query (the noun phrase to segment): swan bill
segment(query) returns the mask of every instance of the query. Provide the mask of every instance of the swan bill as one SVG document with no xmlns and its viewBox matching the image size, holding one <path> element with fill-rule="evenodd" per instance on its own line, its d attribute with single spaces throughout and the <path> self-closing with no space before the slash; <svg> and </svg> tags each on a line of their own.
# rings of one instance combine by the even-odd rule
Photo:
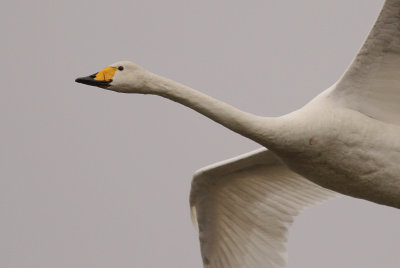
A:
<svg viewBox="0 0 400 268">
<path fill-rule="evenodd" d="M 75 82 L 76 82 L 88 85 L 102 87 L 108 87 L 111 82 L 113 81 L 112 79 L 117 69 L 116 67 L 106 67 L 106 68 L 92 75 L 84 77 L 80 77 L 75 80 Z"/>
</svg>

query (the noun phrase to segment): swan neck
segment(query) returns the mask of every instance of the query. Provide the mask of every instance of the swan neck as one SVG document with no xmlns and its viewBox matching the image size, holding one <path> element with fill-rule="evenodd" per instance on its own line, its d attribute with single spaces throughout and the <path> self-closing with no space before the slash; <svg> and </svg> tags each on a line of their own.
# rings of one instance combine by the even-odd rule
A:
<svg viewBox="0 0 400 268">
<path fill-rule="evenodd" d="M 146 79 L 145 89 L 148 93 L 161 96 L 182 104 L 196 111 L 239 134 L 255 141 L 265 146 L 270 143 L 275 135 L 272 131 L 274 128 L 275 118 L 270 118 L 262 117 L 242 111 L 232 106 L 186 86 L 174 81 L 151 73 L 149 79 Z"/>
</svg>

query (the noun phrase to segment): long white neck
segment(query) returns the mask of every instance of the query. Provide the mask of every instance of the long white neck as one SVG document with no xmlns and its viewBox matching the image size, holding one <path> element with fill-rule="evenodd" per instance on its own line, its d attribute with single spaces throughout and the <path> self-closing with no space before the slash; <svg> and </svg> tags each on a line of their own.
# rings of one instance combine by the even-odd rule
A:
<svg viewBox="0 0 400 268">
<path fill-rule="evenodd" d="M 147 78 L 144 86 L 147 93 L 161 96 L 182 104 L 196 111 L 239 134 L 255 141 L 265 146 L 267 146 L 273 141 L 276 131 L 274 127 L 277 119 L 257 116 L 240 110 L 234 107 L 191 88 L 169 79 L 150 73 L 148 78 Z"/>
</svg>

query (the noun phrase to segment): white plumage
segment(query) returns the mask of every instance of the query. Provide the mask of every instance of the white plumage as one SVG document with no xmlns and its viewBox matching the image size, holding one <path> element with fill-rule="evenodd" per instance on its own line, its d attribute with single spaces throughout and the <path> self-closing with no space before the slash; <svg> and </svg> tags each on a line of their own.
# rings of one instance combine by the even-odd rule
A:
<svg viewBox="0 0 400 268">
<path fill-rule="evenodd" d="M 325 189 L 303 178 L 290 170 L 270 151 L 262 149 L 202 169 L 197 172 L 192 183 L 190 201 L 194 223 L 198 225 L 204 267 L 283 267 L 286 263 L 286 252 L 287 232 L 295 216 L 303 209 L 337 195 L 333 192 Z"/>
<path fill-rule="evenodd" d="M 232 130 L 257 142 L 270 150 L 262 149 L 201 169 L 195 175 L 192 185 L 190 200 L 194 222 L 198 227 L 204 266 L 212 268 L 263 267 L 284 267 L 286 263 L 286 250 L 287 232 L 294 218 L 302 209 L 336 196 L 340 193 L 400 209 L 400 11 L 400 0 L 387 0 L 375 25 L 364 45 L 346 73 L 331 87 L 318 96 L 300 110 L 278 118 L 261 117 L 247 113 L 174 81 L 156 75 L 131 62 L 118 62 L 91 76 L 79 78 L 75 81 L 120 92 L 160 95 L 187 106 Z"/>
</svg>

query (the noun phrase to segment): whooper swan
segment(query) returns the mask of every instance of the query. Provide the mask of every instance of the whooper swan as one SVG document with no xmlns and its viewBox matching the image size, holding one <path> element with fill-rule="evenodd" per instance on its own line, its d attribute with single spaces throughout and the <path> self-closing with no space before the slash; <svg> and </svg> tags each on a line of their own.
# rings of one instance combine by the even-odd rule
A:
<svg viewBox="0 0 400 268">
<path fill-rule="evenodd" d="M 128 93 L 154 94 L 173 100 L 193 109 L 235 132 L 255 141 L 265 148 L 199 170 L 194 176 L 190 197 L 193 218 L 198 227 L 204 266 L 215 268 L 260 267 L 284 267 L 286 263 L 286 235 L 294 217 L 304 208 L 332 197 L 340 193 L 400 209 L 400 0 L 387 0 L 379 17 L 364 45 L 345 74 L 336 83 L 299 110 L 277 118 L 262 117 L 247 113 L 181 84 L 154 74 L 133 63 L 125 61 L 115 63 L 93 75 L 76 79 L 77 82 L 119 92 Z"/>
</svg>

